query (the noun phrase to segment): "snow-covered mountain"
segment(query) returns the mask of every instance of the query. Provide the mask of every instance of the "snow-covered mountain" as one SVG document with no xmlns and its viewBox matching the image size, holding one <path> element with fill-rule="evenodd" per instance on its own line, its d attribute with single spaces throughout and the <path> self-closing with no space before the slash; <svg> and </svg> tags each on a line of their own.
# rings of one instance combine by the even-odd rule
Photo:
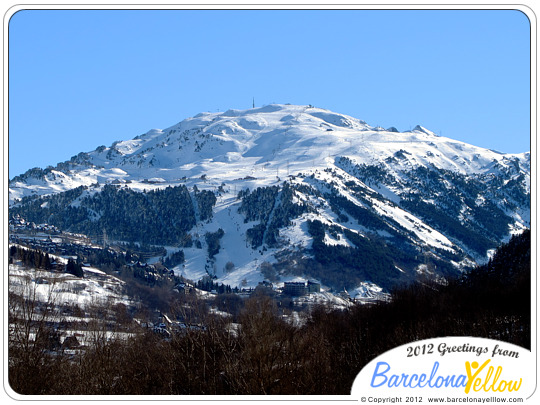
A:
<svg viewBox="0 0 540 405">
<path fill-rule="evenodd" d="M 311 106 L 271 105 L 259 108 L 200 114 L 163 130 L 154 129 L 133 139 L 102 146 L 45 170 L 36 168 L 10 180 L 10 210 L 31 221 L 50 222 L 62 229 L 96 235 L 108 234 L 110 239 L 165 245 L 169 255 L 182 249 L 185 259 L 174 271 L 194 280 L 208 274 L 229 285 L 255 285 L 264 278 L 277 282 L 313 277 L 329 287 L 355 289 L 363 294 L 395 283 L 427 276 L 441 279 L 487 259 L 489 252 L 513 233 L 530 226 L 530 153 L 505 154 L 442 137 L 420 126 L 406 132 L 372 126 L 355 118 Z"/>
</svg>

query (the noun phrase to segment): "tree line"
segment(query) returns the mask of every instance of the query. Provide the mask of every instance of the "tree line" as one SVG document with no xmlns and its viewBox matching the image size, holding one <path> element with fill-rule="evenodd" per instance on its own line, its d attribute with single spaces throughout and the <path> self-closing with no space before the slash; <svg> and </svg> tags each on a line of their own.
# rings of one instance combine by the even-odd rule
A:
<svg viewBox="0 0 540 405">
<path fill-rule="evenodd" d="M 53 267 L 52 262 L 48 253 L 41 252 L 41 251 L 32 249 L 28 249 L 14 245 L 9 247 L 9 264 L 15 263 L 13 262 L 18 259 L 26 266 L 33 267 L 46 270 L 51 270 Z"/>
</svg>

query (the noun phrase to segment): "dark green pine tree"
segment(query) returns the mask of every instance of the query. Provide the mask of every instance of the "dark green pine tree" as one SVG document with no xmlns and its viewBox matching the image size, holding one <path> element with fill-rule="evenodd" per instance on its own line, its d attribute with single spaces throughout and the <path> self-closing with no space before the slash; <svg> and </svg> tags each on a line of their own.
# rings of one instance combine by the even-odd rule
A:
<svg viewBox="0 0 540 405">
<path fill-rule="evenodd" d="M 43 258 L 42 265 L 45 270 L 49 270 L 53 267 L 52 266 L 49 255 L 50 254 L 46 253 Z"/>
<path fill-rule="evenodd" d="M 82 266 L 78 263 L 77 263 L 72 259 L 68 259 L 68 263 L 66 265 L 66 272 L 72 274 L 77 277 L 82 278 L 83 278 L 83 273 Z"/>
</svg>

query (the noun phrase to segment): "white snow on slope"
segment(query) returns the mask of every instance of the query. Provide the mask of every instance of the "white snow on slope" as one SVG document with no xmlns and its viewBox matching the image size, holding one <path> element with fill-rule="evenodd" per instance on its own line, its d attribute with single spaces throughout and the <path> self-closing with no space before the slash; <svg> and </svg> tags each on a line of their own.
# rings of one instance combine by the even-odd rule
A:
<svg viewBox="0 0 540 405">
<path fill-rule="evenodd" d="M 43 179 L 29 178 L 26 183 L 14 182 L 10 183 L 10 201 L 27 195 L 52 193 L 98 182 L 102 184 L 116 180 L 140 182 L 146 179 L 163 178 L 163 185 L 180 183 L 181 179 L 198 179 L 204 174 L 214 185 L 250 176 L 266 184 L 291 174 L 325 168 L 328 161 L 340 156 L 346 156 L 359 163 L 375 164 L 393 156 L 401 150 L 407 151 L 406 159 L 398 160 L 394 165 L 396 170 L 429 165 L 462 173 L 485 173 L 492 170 L 495 162 L 507 168 L 514 158 L 525 164 L 529 157 L 527 153 L 513 155 L 500 153 L 439 136 L 420 126 L 409 132 L 392 132 L 373 127 L 358 119 L 318 108 L 292 105 L 271 105 L 248 110 L 231 110 L 221 113 L 203 113 L 162 130 L 154 129 L 131 140 L 116 142 L 108 148 L 101 147 L 87 154 L 89 164 L 75 165 L 68 175 L 54 170 Z"/>
</svg>

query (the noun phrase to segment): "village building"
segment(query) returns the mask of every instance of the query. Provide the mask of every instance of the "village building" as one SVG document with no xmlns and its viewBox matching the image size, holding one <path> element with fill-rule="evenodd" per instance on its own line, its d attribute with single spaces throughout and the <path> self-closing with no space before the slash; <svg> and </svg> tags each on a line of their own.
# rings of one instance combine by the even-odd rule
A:
<svg viewBox="0 0 540 405">
<path fill-rule="evenodd" d="M 314 282 L 312 281 L 308 281 L 307 283 L 307 287 L 308 293 L 319 293 L 320 291 L 321 286 L 320 283 Z"/>
<path fill-rule="evenodd" d="M 302 296 L 307 295 L 312 293 L 316 293 L 320 292 L 320 283 L 312 281 L 308 281 L 306 282 L 285 282 L 284 284 L 283 293 L 287 295 L 296 296 Z"/>
<path fill-rule="evenodd" d="M 307 283 L 301 282 L 285 282 L 284 284 L 283 293 L 287 295 L 296 296 L 302 296 L 307 295 L 308 291 L 306 284 Z"/>
</svg>

